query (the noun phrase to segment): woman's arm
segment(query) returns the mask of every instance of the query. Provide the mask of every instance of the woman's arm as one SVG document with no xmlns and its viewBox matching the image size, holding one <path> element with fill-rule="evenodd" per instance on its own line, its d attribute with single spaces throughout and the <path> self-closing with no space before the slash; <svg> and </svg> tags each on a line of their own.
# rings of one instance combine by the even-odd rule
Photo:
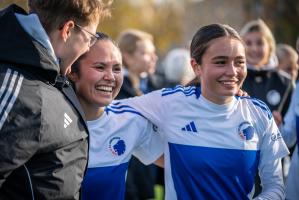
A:
<svg viewBox="0 0 299 200">
<path fill-rule="evenodd" d="M 154 163 L 156 165 L 162 168 L 164 168 L 164 155 L 163 155 L 157 159 Z"/>
</svg>

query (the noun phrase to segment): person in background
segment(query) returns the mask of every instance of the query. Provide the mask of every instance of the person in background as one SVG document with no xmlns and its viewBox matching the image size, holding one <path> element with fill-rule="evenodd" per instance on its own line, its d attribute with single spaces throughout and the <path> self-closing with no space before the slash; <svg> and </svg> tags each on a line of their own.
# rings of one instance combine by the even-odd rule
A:
<svg viewBox="0 0 299 200">
<path fill-rule="evenodd" d="M 287 145 L 291 148 L 297 143 L 293 152 L 289 170 L 286 182 L 286 200 L 294 200 L 298 199 L 299 193 L 299 157 L 298 148 L 299 142 L 298 144 L 299 130 L 299 83 L 297 80 L 297 84 L 292 96 L 291 102 L 283 121 L 278 120 L 282 122 L 279 124 L 281 129 L 282 135 Z M 299 37 L 297 38 L 296 49 L 299 55 Z M 274 113 L 278 118 L 283 118 L 278 113 Z M 299 59 L 297 59 L 297 63 L 299 66 Z"/>
<path fill-rule="evenodd" d="M 152 35 L 143 31 L 132 29 L 128 29 L 120 33 L 117 40 L 122 56 L 123 64 L 125 69 L 124 74 L 124 82 L 119 93 L 115 99 L 122 99 L 141 95 L 147 93 L 155 89 L 154 84 L 146 77 L 155 71 L 156 63 L 158 58 L 156 54 Z M 126 200 L 135 200 L 154 199 L 154 191 L 156 167 L 153 165 L 146 166 L 137 159 L 133 157 L 130 162 L 127 178 Z"/>
<path fill-rule="evenodd" d="M 163 62 L 164 74 L 165 74 L 166 82 L 166 87 L 170 87 L 174 86 L 178 84 L 185 85 L 191 81 L 195 77 L 194 73 L 190 64 L 190 55 L 187 49 L 180 48 L 176 48 L 169 51 L 166 56 Z"/>
<path fill-rule="evenodd" d="M 298 55 L 296 51 L 292 46 L 285 44 L 278 44 L 276 49 L 276 53 L 278 60 L 278 70 L 281 70 L 285 72 L 290 75 L 291 79 L 295 85 L 295 83 L 298 75 L 299 66 L 297 62 L 298 60 Z"/>
<path fill-rule="evenodd" d="M 185 87 L 179 85 L 173 88 L 167 88 L 137 97 L 115 102 L 119 107 L 131 106 L 159 127 L 159 131 L 164 141 L 164 156 L 166 195 L 166 200 L 185 199 L 251 199 L 254 191 L 254 181 L 257 170 L 261 176 L 263 191 L 256 199 L 284 199 L 284 188 L 281 164 L 281 158 L 288 154 L 288 150 L 277 127 L 270 111 L 266 104 L 256 98 L 236 96 L 247 74 L 246 65 L 245 45 L 237 32 L 228 25 L 216 24 L 210 24 L 199 29 L 193 37 L 190 49 L 192 67 L 196 77 L 200 79 L 200 87 L 193 86 Z"/>
<path fill-rule="evenodd" d="M 120 50 L 122 54 L 124 69 L 124 83 L 116 99 L 128 98 L 129 97 L 138 96 L 144 93 L 154 90 L 152 83 L 143 82 L 143 79 L 149 75 L 154 73 L 156 68 L 157 58 L 156 51 L 155 47 L 153 43 L 153 39 L 152 35 L 146 32 L 140 30 L 132 29 L 128 29 L 121 32 L 118 37 L 117 40 Z"/>
<path fill-rule="evenodd" d="M 258 98 L 266 103 L 269 107 L 271 111 L 275 110 L 282 113 L 283 117 L 287 110 L 290 100 L 293 87 L 291 79 L 283 73 L 281 71 L 277 70 L 278 62 L 277 58 L 275 54 L 276 49 L 275 42 L 274 38 L 270 30 L 266 24 L 260 19 L 248 22 L 242 29 L 240 33 L 246 45 L 246 56 L 247 60 L 248 74 L 243 84 L 242 89 L 248 93 L 252 97 Z"/>
<path fill-rule="evenodd" d="M 111 40 L 109 36 L 103 33 L 98 33 L 99 38 L 95 45 L 72 65 L 72 69 L 69 75 L 70 79 L 74 85 L 76 93 L 86 115 L 87 123 L 90 133 L 90 143 L 88 169 L 84 179 L 82 188 L 83 194 L 83 200 L 92 200 L 96 199 L 107 200 L 123 200 L 125 196 L 125 182 L 128 163 L 132 154 L 146 164 L 156 161 L 163 154 L 163 147 L 162 142 L 156 128 L 140 114 L 131 108 L 125 108 L 109 105 L 119 92 L 123 82 L 122 60 L 120 51 L 115 43 Z"/>
<path fill-rule="evenodd" d="M 87 163 L 88 145 L 88 133 L 83 113 L 74 92 L 65 77 L 72 63 L 92 46 L 97 39 L 96 31 L 100 18 L 109 12 L 107 5 L 98 0 L 28 0 L 29 14 L 15 4 L 10 5 L 0 11 L 0 24 L 1 28 L 0 37 L 0 160 L 0 199 L 80 199 L 80 189 Z"/>
<path fill-rule="evenodd" d="M 299 191 L 299 175 L 298 177 L 299 169 L 299 159 L 298 148 L 299 126 L 299 83 L 297 82 L 296 88 L 294 91 L 289 109 L 288 110 L 284 119 L 284 124 L 280 125 L 283 127 L 281 129 L 282 135 L 285 141 L 289 148 L 293 147 L 296 144 L 292 157 L 286 181 L 286 199 L 289 200 L 294 200 L 298 199 Z"/>
<path fill-rule="evenodd" d="M 250 21 L 244 25 L 240 32 L 241 35 L 246 45 L 246 54 L 248 73 L 243 85 L 242 89 L 248 93 L 252 97 L 257 98 L 265 102 L 272 112 L 279 112 L 284 116 L 289 105 L 293 88 L 292 82 L 289 76 L 277 70 L 278 62 L 276 55 L 276 44 L 272 33 L 268 26 L 260 19 Z M 255 196 L 259 194 L 262 190 L 259 179 L 257 176 L 255 192 Z M 276 123 L 280 123 L 277 120 Z"/>
</svg>

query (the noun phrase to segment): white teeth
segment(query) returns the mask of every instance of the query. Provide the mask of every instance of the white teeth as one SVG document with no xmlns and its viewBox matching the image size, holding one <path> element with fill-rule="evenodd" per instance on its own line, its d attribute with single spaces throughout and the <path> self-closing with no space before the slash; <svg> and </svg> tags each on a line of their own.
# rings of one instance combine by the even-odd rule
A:
<svg viewBox="0 0 299 200">
<path fill-rule="evenodd" d="M 107 92 L 112 92 L 112 87 L 108 86 L 97 86 L 96 89 L 99 90 Z"/>
<path fill-rule="evenodd" d="M 221 82 L 225 85 L 232 85 L 236 83 L 235 81 L 223 81 Z"/>
</svg>

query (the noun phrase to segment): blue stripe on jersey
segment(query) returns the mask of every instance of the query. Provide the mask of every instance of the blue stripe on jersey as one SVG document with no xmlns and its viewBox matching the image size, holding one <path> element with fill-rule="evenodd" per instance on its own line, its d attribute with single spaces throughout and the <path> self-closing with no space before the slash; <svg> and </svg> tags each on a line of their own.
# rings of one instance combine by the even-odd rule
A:
<svg viewBox="0 0 299 200">
<path fill-rule="evenodd" d="M 105 110 L 108 115 L 110 111 L 116 114 L 126 113 L 130 112 L 128 113 L 133 113 L 145 118 L 142 114 L 134 110 L 114 110 L 107 107 L 106 106 Z"/>
<path fill-rule="evenodd" d="M 298 155 L 299 153 L 299 141 L 298 143 L 299 135 L 299 117 L 297 114 L 296 117 L 296 127 L 297 139 L 298 151 Z"/>
<path fill-rule="evenodd" d="M 117 101 L 119 102 L 113 102 L 109 105 L 118 105 L 122 102 Z"/>
<path fill-rule="evenodd" d="M 272 118 L 272 113 L 266 104 L 267 103 L 265 103 L 262 101 L 258 99 L 249 97 L 240 97 L 242 98 L 251 100 L 254 105 L 260 108 L 265 111 L 266 111 L 267 116 L 269 120 Z"/>
<path fill-rule="evenodd" d="M 125 108 L 129 108 L 133 110 L 136 110 L 130 106 L 126 105 L 121 105 L 117 104 L 119 105 L 111 105 L 107 106 L 110 108 L 119 109 Z M 120 103 L 120 102 L 119 101 L 119 103 Z"/>
<path fill-rule="evenodd" d="M 106 113 L 109 114 L 110 111 L 116 114 L 126 113 L 130 112 L 128 113 L 133 113 L 138 115 L 144 117 L 143 115 L 132 107 L 127 105 L 121 105 L 121 102 L 117 102 L 112 104 L 111 104 L 106 107 L 105 108 Z"/>
<path fill-rule="evenodd" d="M 126 172 L 128 167 L 128 163 L 124 163 L 116 166 L 106 167 L 88 168 L 82 184 L 82 199 L 85 200 L 123 200 L 125 192 L 125 186 Z"/>
<path fill-rule="evenodd" d="M 198 85 L 198 87 L 196 87 L 195 94 L 197 99 L 200 97 L 201 93 L 201 89 Z"/>
<path fill-rule="evenodd" d="M 172 177 L 177 195 L 177 199 L 189 200 L 196 199 L 248 199 L 248 195 L 252 190 L 254 183 L 254 179 L 257 169 L 260 155 L 259 151 L 216 148 L 205 147 L 185 145 L 169 143 L 169 147 Z"/>
<path fill-rule="evenodd" d="M 190 96 L 194 94 L 196 94 L 196 87 L 192 86 L 184 87 L 180 85 L 177 86 L 173 88 L 166 88 L 162 90 L 162 96 L 164 96 L 172 94 L 179 92 L 181 92 L 185 94 L 185 96 Z"/>
<path fill-rule="evenodd" d="M 183 86 L 181 85 L 177 85 L 177 86 L 170 88 L 165 88 L 161 91 L 171 91 L 179 88 L 183 88 Z"/>
</svg>

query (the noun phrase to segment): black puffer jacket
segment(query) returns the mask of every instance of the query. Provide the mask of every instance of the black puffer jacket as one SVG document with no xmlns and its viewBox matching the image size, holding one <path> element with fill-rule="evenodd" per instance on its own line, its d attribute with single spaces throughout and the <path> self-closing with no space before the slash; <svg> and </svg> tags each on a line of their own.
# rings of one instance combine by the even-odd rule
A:
<svg viewBox="0 0 299 200">
<path fill-rule="evenodd" d="M 282 115 L 284 116 L 289 106 L 291 96 L 293 88 L 293 83 L 292 85 L 291 79 L 282 73 L 274 69 L 266 70 L 260 70 L 248 69 L 248 73 L 243 85 L 243 89 L 252 97 L 257 98 L 263 101 L 267 104 L 271 111 L 281 109 Z M 289 85 L 291 88 L 288 90 Z"/>
<path fill-rule="evenodd" d="M 80 106 L 74 92 L 66 80 L 58 76 L 60 70 L 56 61 L 40 43 L 33 39 L 28 33 L 24 31 L 14 13 L 26 15 L 25 11 L 13 4 L 0 12 L 0 138 L 0 199 L 79 199 L 80 193 L 80 186 L 87 163 L 88 144 L 87 139 L 88 134 Z"/>
</svg>

